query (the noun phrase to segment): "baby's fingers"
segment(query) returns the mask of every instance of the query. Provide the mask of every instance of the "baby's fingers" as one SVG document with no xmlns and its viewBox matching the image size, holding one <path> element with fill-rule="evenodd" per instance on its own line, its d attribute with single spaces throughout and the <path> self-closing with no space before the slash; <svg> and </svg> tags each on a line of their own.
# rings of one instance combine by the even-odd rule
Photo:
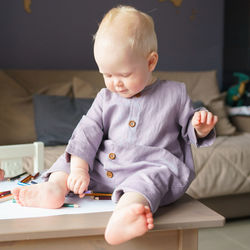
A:
<svg viewBox="0 0 250 250">
<path fill-rule="evenodd" d="M 84 197 L 85 194 L 84 193 L 87 189 L 88 188 L 86 184 L 84 183 L 82 183 L 79 189 L 79 196 L 80 198 Z"/>
<path fill-rule="evenodd" d="M 211 112 L 207 112 L 206 120 L 206 124 L 208 125 L 212 124 L 213 120 L 213 116 Z"/>
<path fill-rule="evenodd" d="M 81 185 L 81 183 L 79 180 L 75 182 L 74 186 L 73 191 L 75 194 L 79 194 L 79 189 Z"/>
<path fill-rule="evenodd" d="M 215 125 L 218 121 L 218 116 L 214 115 L 213 118 L 213 125 Z"/>
<path fill-rule="evenodd" d="M 67 185 L 68 189 L 74 192 L 74 191 L 75 181 L 76 183 L 75 179 L 73 179 L 69 177 L 67 181 Z"/>
<path fill-rule="evenodd" d="M 193 126 L 197 126 L 201 123 L 200 122 L 201 117 L 200 112 L 195 112 L 193 117 L 192 122 Z"/>
<path fill-rule="evenodd" d="M 203 111 L 198 112 L 200 113 L 200 121 L 201 123 L 205 123 L 207 118 L 207 114 L 208 112 L 203 110 Z"/>
</svg>

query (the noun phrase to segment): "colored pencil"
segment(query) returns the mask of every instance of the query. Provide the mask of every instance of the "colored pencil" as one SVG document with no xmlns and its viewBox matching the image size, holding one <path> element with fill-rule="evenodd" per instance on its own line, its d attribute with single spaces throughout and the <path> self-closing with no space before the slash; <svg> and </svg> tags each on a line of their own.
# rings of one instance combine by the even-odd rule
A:
<svg viewBox="0 0 250 250">
<path fill-rule="evenodd" d="M 65 203 L 61 206 L 64 207 L 69 207 L 76 208 L 81 207 L 77 204 L 69 203 Z M 15 199 L 12 199 L 12 203 L 17 203 Z"/>
<path fill-rule="evenodd" d="M 9 181 L 15 180 L 21 177 L 22 175 L 27 174 L 27 172 L 23 172 L 25 173 L 22 173 L 18 175 L 8 178 L 8 182 Z"/>
<path fill-rule="evenodd" d="M 22 178 L 21 182 L 26 183 L 29 181 L 34 179 L 38 177 L 40 173 L 39 172 L 37 173 L 33 176 L 34 175 L 29 175 L 23 179 Z"/>
<path fill-rule="evenodd" d="M 77 204 L 68 203 L 64 203 L 62 207 L 67 207 L 78 208 L 81 207 Z"/>
<path fill-rule="evenodd" d="M 4 191 L 0 192 L 0 197 L 10 194 L 11 194 L 11 191 L 9 189 L 8 191 Z"/>
<path fill-rule="evenodd" d="M 32 184 L 28 183 L 19 181 L 17 184 L 20 186 L 28 186 Z"/>
<path fill-rule="evenodd" d="M 33 180 L 37 178 L 40 174 L 38 171 L 34 176 L 33 175 L 31 179 Z"/>
<path fill-rule="evenodd" d="M 0 202 L 8 201 L 9 200 L 13 199 L 14 196 L 12 194 L 8 194 L 8 195 L 3 196 L 0 198 Z"/>
<path fill-rule="evenodd" d="M 28 175 L 28 176 L 21 180 L 20 182 L 25 183 L 26 183 L 31 180 L 33 176 L 32 175 Z"/>
<path fill-rule="evenodd" d="M 94 199 L 97 200 L 111 200 L 111 197 L 109 196 L 95 196 Z"/>
<path fill-rule="evenodd" d="M 85 193 L 85 196 L 95 196 L 102 197 L 103 196 L 110 197 L 113 195 L 110 193 Z"/>
</svg>

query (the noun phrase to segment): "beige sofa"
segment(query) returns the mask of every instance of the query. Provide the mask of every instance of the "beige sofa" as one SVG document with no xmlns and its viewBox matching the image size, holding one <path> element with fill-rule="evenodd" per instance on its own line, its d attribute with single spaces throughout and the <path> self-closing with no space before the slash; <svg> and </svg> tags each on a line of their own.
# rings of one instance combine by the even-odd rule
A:
<svg viewBox="0 0 250 250">
<path fill-rule="evenodd" d="M 187 192 L 191 196 L 202 201 L 228 218 L 246 216 L 250 216 L 250 118 L 244 118 L 244 125 L 240 125 L 241 118 L 234 118 L 234 123 L 238 126 L 236 127 L 229 121 L 224 104 L 224 94 L 219 93 L 216 75 L 216 71 L 204 71 L 202 72 L 155 72 L 156 76 L 162 79 L 174 80 L 178 81 L 185 82 L 189 95 L 194 103 L 202 102 L 207 108 L 219 116 L 219 121 L 216 127 L 217 138 L 213 146 L 206 148 L 192 148 L 196 171 L 196 177 Z M 93 98 L 96 94 L 104 85 L 102 77 L 97 71 L 88 71 L 80 70 L 76 71 L 50 70 L 0 70 L 0 145 L 27 143 L 33 142 L 38 140 L 35 120 L 38 118 L 43 119 L 42 115 L 36 113 L 34 108 L 32 96 L 36 94 L 52 95 L 79 98 Z M 45 146 L 45 168 L 49 168 L 53 163 L 64 151 L 65 145 Z M 25 159 L 26 164 L 26 168 L 29 168 L 29 159 Z M 49 123 L 45 118 L 42 122 Z"/>
</svg>

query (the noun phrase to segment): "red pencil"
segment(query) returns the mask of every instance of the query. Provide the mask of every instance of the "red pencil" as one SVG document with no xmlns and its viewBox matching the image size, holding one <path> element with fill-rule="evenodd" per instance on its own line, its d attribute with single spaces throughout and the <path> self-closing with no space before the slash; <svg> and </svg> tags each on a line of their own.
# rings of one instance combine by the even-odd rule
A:
<svg viewBox="0 0 250 250">
<path fill-rule="evenodd" d="M 11 191 L 9 189 L 8 191 L 4 191 L 0 192 L 0 197 L 10 194 L 11 194 Z"/>
</svg>

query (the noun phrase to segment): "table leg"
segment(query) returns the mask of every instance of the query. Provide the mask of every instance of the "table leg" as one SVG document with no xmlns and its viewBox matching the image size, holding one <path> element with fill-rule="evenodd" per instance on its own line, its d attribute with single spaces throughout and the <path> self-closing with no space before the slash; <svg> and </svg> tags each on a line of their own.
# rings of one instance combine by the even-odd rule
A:
<svg viewBox="0 0 250 250">
<path fill-rule="evenodd" d="M 177 250 L 197 250 L 198 248 L 198 230 L 196 229 L 191 229 L 187 230 L 179 230 L 179 249 Z"/>
</svg>

